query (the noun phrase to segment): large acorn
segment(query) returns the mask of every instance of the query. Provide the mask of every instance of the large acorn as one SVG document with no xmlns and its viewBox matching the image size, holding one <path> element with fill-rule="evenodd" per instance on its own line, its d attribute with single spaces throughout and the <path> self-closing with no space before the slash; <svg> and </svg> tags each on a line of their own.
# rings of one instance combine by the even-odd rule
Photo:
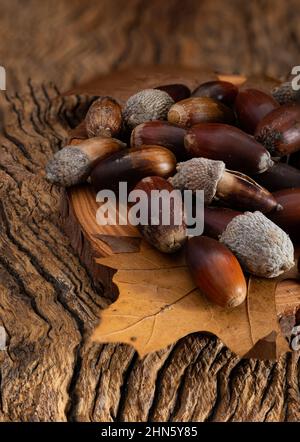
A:
<svg viewBox="0 0 300 442">
<path fill-rule="evenodd" d="M 236 307 L 245 301 L 247 293 L 247 286 L 243 272 L 238 261 L 231 251 L 224 245 L 214 239 L 203 236 L 199 236 L 189 239 L 187 244 L 186 257 L 188 266 L 191 273 L 196 284 L 202 293 L 213 303 L 225 308 L 231 308 Z"/>
<path fill-rule="evenodd" d="M 267 148 L 273 156 L 284 156 L 300 150 L 300 104 L 288 104 L 280 107 L 267 114 L 258 124 L 255 131 L 255 138 Z"/>
<path fill-rule="evenodd" d="M 155 175 L 163 177 L 169 177 L 174 173 L 176 166 L 176 159 L 173 153 L 161 146 L 145 146 L 142 148 L 126 150 L 117 153 L 98 163 L 91 173 L 91 181 L 96 190 L 107 188 L 111 188 L 116 189 L 121 181 L 127 182 L 130 186 L 134 184 L 144 177 Z"/>
<path fill-rule="evenodd" d="M 261 144 L 256 141 L 249 135 L 237 128 L 226 124 L 216 123 L 200 123 L 187 130 L 184 141 L 186 150 L 190 157 L 202 157 L 210 159 L 223 161 L 228 169 L 240 171 L 249 175 L 261 173 L 266 171 L 274 164 L 269 153 Z"/>
<path fill-rule="evenodd" d="M 260 212 L 246 212 L 242 214 L 234 211 L 227 210 L 225 213 L 223 208 L 206 208 L 204 220 L 205 222 L 205 232 L 212 232 L 214 237 L 218 237 L 220 241 L 226 245 L 237 257 L 243 268 L 248 272 L 261 277 L 271 278 L 276 277 L 289 270 L 294 266 L 294 249 L 293 244 L 286 232 Z"/>
<path fill-rule="evenodd" d="M 177 251 L 182 247 L 186 240 L 186 229 L 184 221 L 184 214 L 182 198 L 181 196 L 166 179 L 156 176 L 152 176 L 144 178 L 138 182 L 134 189 L 136 191 L 141 191 L 145 192 L 146 199 L 141 199 L 139 203 L 139 211 L 143 213 L 143 209 L 147 210 L 148 215 L 147 224 L 138 224 L 139 230 L 147 241 L 160 251 L 166 253 L 173 253 Z M 169 213 L 169 219 L 166 224 L 163 219 L 163 211 L 166 206 Z M 159 199 L 159 203 L 155 205 L 154 198 Z M 155 206 L 157 210 L 155 214 Z"/>
<path fill-rule="evenodd" d="M 234 122 L 235 118 L 231 109 L 219 101 L 212 98 L 204 97 L 192 97 L 175 103 L 168 112 L 168 121 L 180 127 L 187 128 L 201 122 L 219 122 L 231 124 Z"/>
<path fill-rule="evenodd" d="M 204 190 L 204 200 L 206 204 L 210 204 L 215 198 L 227 204 L 240 209 L 247 210 L 259 210 L 265 213 L 280 208 L 276 200 L 271 193 L 259 185 L 253 180 L 245 175 L 234 171 L 226 170 L 224 162 L 211 160 L 204 158 L 194 158 L 185 162 L 178 163 L 176 168 L 177 172 L 174 176 L 169 178 L 169 182 L 175 187 L 181 189 L 188 189 L 193 191 L 200 190 Z"/>
<path fill-rule="evenodd" d="M 226 81 L 215 80 L 203 83 L 195 89 L 192 93 L 192 97 L 207 97 L 215 99 L 222 102 L 226 105 L 229 106 L 233 105 L 234 102 L 238 93 L 238 87 L 231 83 Z"/>
</svg>

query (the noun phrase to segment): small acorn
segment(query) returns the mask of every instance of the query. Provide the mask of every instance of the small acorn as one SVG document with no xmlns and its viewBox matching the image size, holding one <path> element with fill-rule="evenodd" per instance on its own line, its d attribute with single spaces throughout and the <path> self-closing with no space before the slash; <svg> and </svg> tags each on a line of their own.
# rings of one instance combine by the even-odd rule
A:
<svg viewBox="0 0 300 442">
<path fill-rule="evenodd" d="M 68 187 L 85 181 L 88 177 L 92 169 L 96 163 L 114 153 L 118 152 L 126 147 L 127 145 L 116 139 L 104 137 L 96 137 L 84 140 L 83 140 L 78 144 L 66 146 L 55 154 L 53 158 L 46 164 L 46 177 L 48 181 Z"/>
<path fill-rule="evenodd" d="M 238 93 L 238 88 L 233 84 L 229 82 L 225 81 L 216 80 L 214 81 L 210 81 L 202 84 L 195 89 L 192 93 L 192 97 L 207 97 L 212 98 L 221 102 L 228 106 L 232 106 L 235 100 Z"/>
<path fill-rule="evenodd" d="M 165 147 L 174 153 L 176 157 L 182 159 L 187 156 L 184 146 L 184 137 L 186 133 L 185 129 L 176 126 L 166 121 L 149 121 L 136 126 L 131 133 L 131 137 L 130 144 L 132 148 L 137 148 L 143 145 L 157 145 Z"/>
<path fill-rule="evenodd" d="M 268 170 L 274 164 L 268 151 L 259 143 L 246 133 L 235 127 L 226 124 L 216 123 L 200 123 L 187 130 L 184 141 L 187 152 L 190 157 L 201 157 L 223 161 L 228 169 L 240 171 L 249 175 L 258 174 Z"/>
<path fill-rule="evenodd" d="M 240 209 L 249 210 L 259 210 L 265 213 L 279 208 L 277 202 L 270 192 L 260 186 L 253 180 L 247 176 L 234 171 L 226 170 L 224 162 L 211 160 L 204 158 L 193 158 L 193 159 L 177 164 L 176 168 L 177 172 L 174 176 L 169 178 L 169 182 L 176 188 L 194 190 L 204 190 L 204 202 L 208 205 L 212 202 L 214 198 Z"/>
<path fill-rule="evenodd" d="M 100 97 L 92 103 L 86 115 L 85 120 L 85 124 L 87 133 L 90 138 L 92 137 L 105 136 L 114 137 L 118 135 L 122 128 L 122 113 L 121 108 L 117 101 L 110 97 Z"/>
<path fill-rule="evenodd" d="M 198 236 L 189 239 L 187 244 L 186 257 L 188 267 L 197 286 L 209 301 L 224 308 L 232 308 L 236 307 L 245 301 L 247 294 L 247 286 L 245 278 L 239 262 L 230 250 L 224 245 L 214 239 L 203 236 Z"/>
<path fill-rule="evenodd" d="M 250 134 L 254 134 L 256 128 L 258 123 L 269 113 L 280 106 L 277 101 L 270 95 L 266 93 L 256 89 L 244 89 L 239 92 L 236 98 L 235 103 L 235 109 L 240 126 L 243 130 Z"/>
<path fill-rule="evenodd" d="M 274 156 L 284 156 L 300 150 L 300 105 L 296 104 L 288 104 L 280 107 L 267 114 L 258 124 L 255 131 L 255 136 L 256 140 L 263 144 L 270 152 Z"/>
<path fill-rule="evenodd" d="M 130 129 L 132 129 L 143 122 L 155 120 L 163 120 L 167 119 L 167 115 L 170 108 L 174 103 L 174 101 L 168 93 L 164 91 L 156 89 L 146 89 L 137 93 L 129 98 L 126 103 L 123 110 L 123 117 L 125 122 Z"/>
<path fill-rule="evenodd" d="M 290 104 L 296 102 L 296 103 L 300 101 L 300 90 L 295 90 L 292 86 L 292 82 L 290 81 L 286 81 L 272 89 L 272 94 L 273 96 L 281 105 L 286 104 Z"/>
<path fill-rule="evenodd" d="M 164 91 L 168 93 L 174 101 L 175 102 L 177 102 L 190 97 L 191 96 L 191 92 L 189 88 L 185 85 L 181 84 L 171 84 L 167 85 L 161 86 L 154 88 Z"/>
<path fill-rule="evenodd" d="M 134 184 L 144 177 L 156 175 L 157 176 L 168 177 L 174 173 L 176 166 L 176 159 L 173 153 L 161 146 L 142 146 L 142 148 L 126 150 L 117 153 L 98 163 L 91 173 L 91 182 L 96 190 L 107 188 L 116 189 L 120 181 L 126 182 L 130 185 Z"/>
<path fill-rule="evenodd" d="M 257 276 L 269 278 L 276 277 L 289 270 L 294 266 L 294 249 L 293 244 L 288 235 L 282 229 L 260 212 L 246 212 L 233 218 L 229 223 L 220 237 L 220 242 L 224 243 L 237 257 L 242 266 L 249 272 Z"/>
<path fill-rule="evenodd" d="M 281 206 L 283 208 L 280 212 L 272 214 L 268 214 L 268 217 L 276 224 L 281 227 L 284 231 L 288 233 L 295 242 L 300 243 L 300 187 L 297 188 L 287 189 L 278 191 L 273 193 L 273 195 Z"/>
<path fill-rule="evenodd" d="M 279 190 L 292 188 L 295 187 L 300 187 L 300 170 L 288 164 L 284 163 L 278 162 L 265 172 L 261 174 L 255 175 L 253 176 L 254 180 L 262 186 L 269 190 L 270 192 L 274 192 Z"/>
<path fill-rule="evenodd" d="M 166 253 L 173 253 L 177 251 L 182 247 L 186 240 L 186 227 L 184 221 L 183 204 L 181 196 L 166 179 L 156 176 L 151 176 L 143 179 L 137 183 L 134 190 L 145 191 L 148 201 L 140 200 L 139 210 L 143 213 L 143 208 L 140 204 L 146 204 L 145 208 L 148 213 L 148 223 L 145 225 L 138 225 L 138 229 L 146 240 L 160 251 Z M 151 195 L 152 191 L 156 192 L 160 192 L 158 208 L 158 213 L 153 214 L 154 208 L 151 203 L 152 202 Z M 167 204 L 170 210 L 170 222 L 166 224 L 163 221 L 162 209 Z M 172 201 L 170 201 L 169 195 L 172 195 Z M 176 217 L 178 217 L 180 222 L 176 222 Z M 153 215 L 156 218 L 153 224 Z"/>
<path fill-rule="evenodd" d="M 215 99 L 206 97 L 192 97 L 176 103 L 171 107 L 168 113 L 168 121 L 171 123 L 184 128 L 188 128 L 198 123 L 211 122 L 219 122 L 231 124 L 234 122 L 235 118 L 231 109 Z"/>
</svg>

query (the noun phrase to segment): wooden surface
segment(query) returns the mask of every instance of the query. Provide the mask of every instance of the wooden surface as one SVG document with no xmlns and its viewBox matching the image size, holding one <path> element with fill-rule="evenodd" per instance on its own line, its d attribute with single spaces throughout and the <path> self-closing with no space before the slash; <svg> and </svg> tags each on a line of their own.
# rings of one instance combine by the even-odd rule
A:
<svg viewBox="0 0 300 442">
<path fill-rule="evenodd" d="M 56 88 L 40 84 L 53 80 L 62 88 L 70 87 L 77 80 L 85 80 L 96 73 L 137 63 L 186 63 L 197 66 L 205 62 L 222 71 L 256 72 L 261 71 L 276 75 L 285 75 L 290 66 L 298 63 L 299 33 L 299 5 L 297 1 L 284 2 L 277 0 L 248 2 L 240 1 L 185 1 L 152 2 L 128 1 L 121 15 L 120 1 L 88 2 L 86 7 L 82 1 L 40 2 L 31 0 L 22 5 L 22 14 L 16 14 L 22 2 L 12 0 L 1 4 L 1 29 L 3 37 L 0 41 L 1 64 L 8 70 L 8 95 L 5 129 L 1 137 L 0 172 L 0 325 L 5 326 L 8 347 L 0 352 L 0 419 L 5 421 L 70 420 L 172 420 L 245 421 L 282 420 L 295 421 L 300 419 L 299 376 L 299 353 L 282 357 L 278 363 L 240 360 L 215 338 L 197 334 L 185 338 L 166 350 L 148 356 L 141 362 L 134 351 L 126 345 L 92 345 L 88 338 L 97 320 L 98 311 L 112 299 L 113 293 L 103 293 L 101 284 L 95 286 L 87 270 L 79 261 L 61 227 L 60 210 L 62 191 L 46 182 L 43 177 L 44 164 L 60 146 L 66 135 L 65 127 L 57 123 L 57 113 L 63 122 L 82 108 L 74 99 L 52 99 L 57 95 Z M 30 75 L 34 82 L 26 81 Z"/>
</svg>

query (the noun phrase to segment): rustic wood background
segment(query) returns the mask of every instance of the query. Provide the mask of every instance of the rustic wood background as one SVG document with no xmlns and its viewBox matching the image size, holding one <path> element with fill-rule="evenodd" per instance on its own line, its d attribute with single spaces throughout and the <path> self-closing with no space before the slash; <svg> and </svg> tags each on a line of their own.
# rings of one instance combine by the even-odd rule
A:
<svg viewBox="0 0 300 442">
<path fill-rule="evenodd" d="M 285 76 L 294 64 L 299 64 L 300 31 L 300 6 L 298 1 L 268 0 L 246 2 L 242 0 L 184 0 L 152 1 L 130 0 L 74 1 L 2 0 L 0 4 L 0 62 L 7 70 L 7 101 L 1 92 L 2 114 L 5 109 L 5 123 L 1 137 L 0 172 L 0 322 L 7 334 L 7 349 L 0 351 L 0 421 L 126 420 L 217 421 L 296 421 L 300 419 L 299 373 L 300 363 L 298 352 L 282 357 L 278 363 L 241 360 L 224 347 L 218 339 L 198 334 L 188 336 L 166 350 L 150 355 L 141 361 L 130 347 L 125 345 L 94 345 L 87 338 L 97 321 L 98 309 L 108 304 L 101 287 L 95 287 L 86 268 L 82 266 L 61 229 L 59 210 L 62 192 L 45 182 L 43 175 L 44 164 L 66 137 L 64 125 L 70 103 L 58 97 L 57 88 L 48 84 L 51 80 L 62 90 L 96 74 L 139 63 L 178 63 L 194 66 L 208 65 L 214 69 L 225 72 L 255 73 L 262 72 L 277 76 Z M 63 123 L 58 125 L 57 114 Z M 73 110 L 79 104 L 72 102 Z"/>
</svg>

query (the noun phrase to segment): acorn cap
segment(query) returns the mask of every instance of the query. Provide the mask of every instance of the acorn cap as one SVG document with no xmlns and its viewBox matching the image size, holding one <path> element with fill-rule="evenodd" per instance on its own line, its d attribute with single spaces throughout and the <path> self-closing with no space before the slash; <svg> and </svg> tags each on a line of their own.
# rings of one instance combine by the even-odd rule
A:
<svg viewBox="0 0 300 442">
<path fill-rule="evenodd" d="M 210 204 L 212 201 L 216 194 L 218 184 L 225 171 L 225 163 L 221 161 L 210 160 L 205 158 L 194 158 L 185 162 L 178 163 L 176 167 L 177 172 L 173 177 L 169 178 L 169 182 L 176 188 L 183 190 L 185 189 L 196 190 L 204 190 L 204 200 L 205 204 Z"/>
<path fill-rule="evenodd" d="M 289 104 L 295 102 L 300 101 L 300 91 L 298 90 L 294 90 L 292 86 L 292 82 L 288 81 L 281 84 L 273 89 L 272 92 L 273 97 L 282 105 L 285 104 Z"/>
<path fill-rule="evenodd" d="M 294 266 L 294 247 L 288 235 L 280 228 L 266 217 L 260 212 L 247 212 L 232 219 L 220 237 L 220 241 L 226 245 L 237 257 L 244 268 L 249 272 L 255 275 L 268 278 L 276 277 Z"/>
<path fill-rule="evenodd" d="M 74 146 L 70 147 L 67 146 L 55 153 L 54 157 L 50 160 L 46 166 L 46 177 L 48 181 L 67 187 L 85 181 L 89 174 L 91 169 L 91 161 L 88 155 L 79 148 Z"/>
<path fill-rule="evenodd" d="M 162 120 L 166 119 L 169 108 L 174 104 L 174 101 L 167 92 L 156 89 L 145 89 L 130 97 L 127 101 L 123 110 L 123 117 L 127 125 L 132 128 L 146 121 L 157 120 Z"/>
</svg>

